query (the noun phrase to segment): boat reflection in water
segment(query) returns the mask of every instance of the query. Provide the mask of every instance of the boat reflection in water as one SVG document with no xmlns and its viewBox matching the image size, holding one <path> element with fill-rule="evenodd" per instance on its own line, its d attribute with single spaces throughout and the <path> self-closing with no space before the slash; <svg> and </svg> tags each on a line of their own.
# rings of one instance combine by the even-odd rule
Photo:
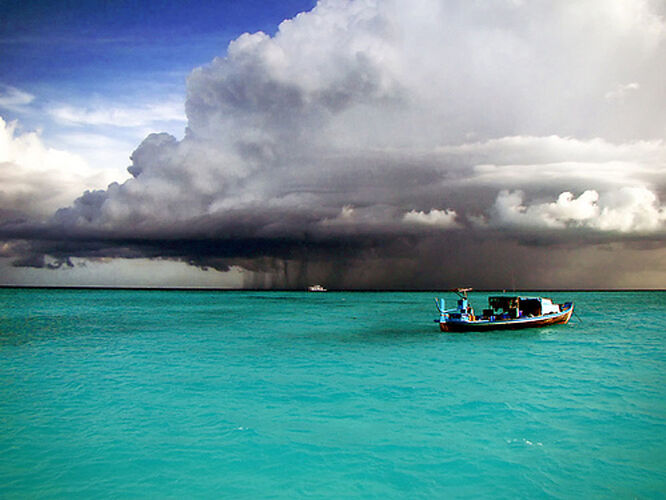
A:
<svg viewBox="0 0 666 500">
<path fill-rule="evenodd" d="M 457 301 L 457 307 L 446 310 L 444 299 L 436 299 L 436 305 L 440 313 L 439 324 L 442 332 L 456 332 L 502 330 L 510 330 L 541 327 L 557 324 L 567 324 L 573 313 L 574 305 L 571 301 L 563 304 L 554 304 L 551 299 L 542 297 L 516 296 L 489 296 L 489 307 L 483 310 L 481 314 L 476 314 L 468 299 L 467 294 L 472 288 L 459 288 L 452 291 L 460 297 Z"/>
</svg>

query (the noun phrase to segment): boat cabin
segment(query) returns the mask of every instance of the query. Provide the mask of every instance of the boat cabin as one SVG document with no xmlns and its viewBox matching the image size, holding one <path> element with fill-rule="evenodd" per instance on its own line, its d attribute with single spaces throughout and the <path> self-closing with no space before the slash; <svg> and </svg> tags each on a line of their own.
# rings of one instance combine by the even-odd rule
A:
<svg viewBox="0 0 666 500">
<path fill-rule="evenodd" d="M 560 309 L 559 305 L 553 304 L 551 299 L 538 297 L 504 296 L 492 296 L 488 298 L 490 309 L 483 310 L 483 316 L 488 318 L 493 317 L 498 317 L 510 319 L 522 317 L 533 317 L 555 313 L 559 313 Z"/>
</svg>

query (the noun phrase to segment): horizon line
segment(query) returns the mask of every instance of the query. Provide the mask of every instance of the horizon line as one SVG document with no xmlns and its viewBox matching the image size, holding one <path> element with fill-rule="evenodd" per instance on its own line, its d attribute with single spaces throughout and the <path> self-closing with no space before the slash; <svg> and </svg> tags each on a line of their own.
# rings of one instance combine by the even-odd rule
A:
<svg viewBox="0 0 666 500">
<path fill-rule="evenodd" d="M 299 288 L 234 288 L 169 286 L 120 286 L 98 285 L 32 285 L 10 284 L 0 284 L 0 289 L 42 289 L 65 290 L 121 290 L 144 291 L 186 291 L 209 292 L 299 292 L 318 293 L 322 292 L 308 292 L 307 287 Z M 472 289 L 472 292 L 496 292 L 509 293 L 541 291 L 546 292 L 665 292 L 666 288 L 520 288 L 514 289 L 486 288 Z M 447 288 L 332 288 L 323 293 L 338 292 L 419 292 L 443 293 L 448 292 L 453 293 L 453 289 Z"/>
</svg>

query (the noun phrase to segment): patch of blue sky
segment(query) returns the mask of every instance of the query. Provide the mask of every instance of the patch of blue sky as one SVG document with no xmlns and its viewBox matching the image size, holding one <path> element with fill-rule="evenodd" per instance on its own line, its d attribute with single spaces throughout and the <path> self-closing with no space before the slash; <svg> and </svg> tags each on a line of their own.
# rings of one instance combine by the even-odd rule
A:
<svg viewBox="0 0 666 500">
<path fill-rule="evenodd" d="M 228 43 L 244 32 L 263 31 L 273 35 L 283 20 L 314 7 L 315 0 L 289 0 L 278 2 L 251 0 L 201 1 L 193 4 L 176 0 L 138 1 L 68 0 L 56 2 L 33 0 L 10 2 L 0 0 L 0 115 L 8 121 L 18 120 L 17 131 L 40 130 L 43 138 L 51 146 L 79 153 L 93 163 L 100 163 L 101 157 L 125 164 L 130 153 L 148 133 L 163 131 L 182 137 L 186 123 L 184 109 L 187 76 L 192 69 L 225 54 Z M 105 145 L 118 151 L 94 155 L 92 151 Z"/>
<path fill-rule="evenodd" d="M 0 45 L 3 55 L 0 59 L 0 72 L 5 83 L 16 87 L 53 81 L 82 86 L 95 80 L 102 86 L 152 73 L 181 76 L 193 68 L 223 54 L 229 41 L 246 31 L 252 32 L 260 30 L 273 34 L 282 20 L 314 6 L 313 0 L 290 0 L 278 2 L 237 0 L 196 2 L 193 6 L 187 2 L 168 0 L 146 2 L 134 0 L 114 1 L 73 1 L 49 2 L 26 0 L 19 2 L 0 2 Z"/>
</svg>

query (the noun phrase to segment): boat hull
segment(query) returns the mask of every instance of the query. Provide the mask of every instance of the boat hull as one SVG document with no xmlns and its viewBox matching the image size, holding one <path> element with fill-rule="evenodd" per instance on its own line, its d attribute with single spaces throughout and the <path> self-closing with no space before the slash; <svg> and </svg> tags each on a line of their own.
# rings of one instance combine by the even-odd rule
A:
<svg viewBox="0 0 666 500">
<path fill-rule="evenodd" d="M 574 304 L 567 304 L 567 307 L 560 313 L 529 318 L 521 318 L 509 320 L 498 320 L 494 321 L 484 320 L 477 320 L 473 321 L 465 320 L 455 320 L 440 321 L 440 331 L 445 332 L 491 331 L 500 330 L 513 330 L 542 327 L 559 324 L 567 324 L 573 314 Z"/>
</svg>

